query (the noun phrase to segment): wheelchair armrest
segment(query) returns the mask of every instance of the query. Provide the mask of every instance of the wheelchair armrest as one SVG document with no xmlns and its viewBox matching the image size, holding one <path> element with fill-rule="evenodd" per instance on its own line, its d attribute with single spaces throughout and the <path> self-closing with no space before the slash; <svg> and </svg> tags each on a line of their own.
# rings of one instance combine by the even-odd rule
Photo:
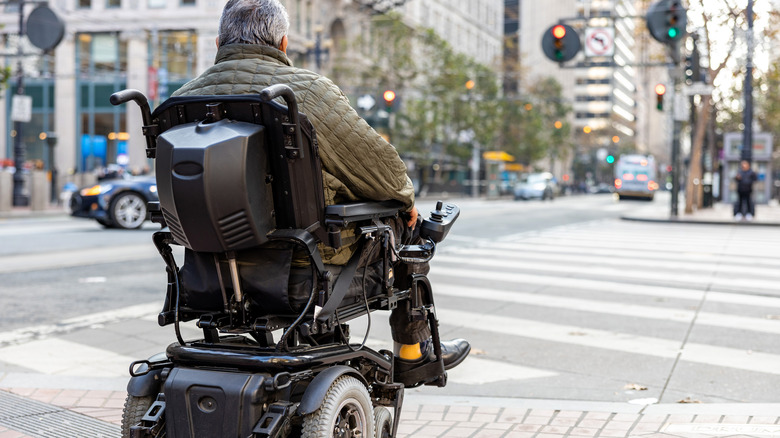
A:
<svg viewBox="0 0 780 438">
<path fill-rule="evenodd" d="M 331 223 L 345 226 L 350 223 L 370 219 L 378 219 L 396 216 L 403 207 L 403 203 L 396 201 L 384 201 L 380 202 L 360 202 L 327 206 L 325 210 L 326 223 Z"/>
</svg>

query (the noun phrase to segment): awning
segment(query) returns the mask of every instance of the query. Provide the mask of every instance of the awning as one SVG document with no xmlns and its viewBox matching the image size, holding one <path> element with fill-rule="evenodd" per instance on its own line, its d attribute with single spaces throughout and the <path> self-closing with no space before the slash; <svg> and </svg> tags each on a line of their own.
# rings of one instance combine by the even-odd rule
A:
<svg viewBox="0 0 780 438">
<path fill-rule="evenodd" d="M 499 161 L 510 162 L 516 160 L 513 156 L 503 151 L 487 151 L 483 153 L 483 159 L 490 161 Z"/>
</svg>

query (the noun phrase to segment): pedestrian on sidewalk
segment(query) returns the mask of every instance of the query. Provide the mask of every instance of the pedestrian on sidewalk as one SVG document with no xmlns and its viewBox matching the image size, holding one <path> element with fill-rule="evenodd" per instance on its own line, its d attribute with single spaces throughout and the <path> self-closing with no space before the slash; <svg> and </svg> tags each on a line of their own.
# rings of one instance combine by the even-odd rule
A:
<svg viewBox="0 0 780 438">
<path fill-rule="evenodd" d="M 755 209 L 752 197 L 753 184 L 757 179 L 757 174 L 751 168 L 750 163 L 746 160 L 742 160 L 740 164 L 740 168 L 735 178 L 737 185 L 737 189 L 738 199 L 734 206 L 734 216 L 735 220 L 743 220 L 751 221 L 755 215 Z"/>
</svg>

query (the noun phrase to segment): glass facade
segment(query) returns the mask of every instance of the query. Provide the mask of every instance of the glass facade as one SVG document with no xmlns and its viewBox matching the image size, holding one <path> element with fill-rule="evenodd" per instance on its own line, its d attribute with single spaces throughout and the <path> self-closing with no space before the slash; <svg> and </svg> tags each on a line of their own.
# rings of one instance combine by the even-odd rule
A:
<svg viewBox="0 0 780 438">
<path fill-rule="evenodd" d="M 155 105 L 167 99 L 171 93 L 179 88 L 194 77 L 197 64 L 196 52 L 197 44 L 197 33 L 193 30 L 171 30 L 169 31 L 154 31 L 149 33 L 149 59 L 151 60 L 149 68 L 149 98 Z"/>
<path fill-rule="evenodd" d="M 17 92 L 18 66 L 16 62 L 17 58 L 7 58 L 6 63 L 11 69 L 7 89 L 3 91 L 6 97 L 7 128 L 5 134 L 5 156 L 10 159 L 14 159 L 14 146 L 17 135 L 21 135 L 21 141 L 25 146 L 26 154 L 26 165 L 31 167 L 44 168 L 48 166 L 48 150 L 45 140 L 46 133 L 54 131 L 54 82 L 52 73 L 54 65 L 54 59 L 50 56 L 39 56 L 26 59 L 23 65 L 24 76 L 23 87 L 24 95 L 32 98 L 32 111 L 31 120 L 18 126 L 11 120 L 11 112 L 13 99 Z M 7 50 L 13 52 L 16 48 L 16 39 L 5 37 L 2 44 Z"/>
<path fill-rule="evenodd" d="M 76 96 L 78 113 L 77 125 L 76 154 L 77 172 L 90 171 L 117 162 L 121 163 L 126 153 L 126 140 L 120 140 L 118 134 L 126 132 L 124 112 L 126 105 L 114 106 L 109 103 L 109 95 L 126 87 L 127 57 L 127 43 L 120 39 L 117 32 L 111 33 L 85 33 L 77 34 L 76 58 L 77 72 L 76 84 L 77 90 Z"/>
</svg>

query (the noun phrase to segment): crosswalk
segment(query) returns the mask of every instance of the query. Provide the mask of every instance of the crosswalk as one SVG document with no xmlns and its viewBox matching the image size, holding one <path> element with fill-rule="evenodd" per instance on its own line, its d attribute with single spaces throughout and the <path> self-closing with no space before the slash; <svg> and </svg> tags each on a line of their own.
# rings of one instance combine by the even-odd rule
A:
<svg viewBox="0 0 780 438">
<path fill-rule="evenodd" d="M 509 356 L 506 346 L 524 352 L 515 363 L 532 370 L 556 372 L 556 377 L 543 379 L 549 386 L 566 374 L 586 380 L 621 375 L 642 379 L 642 364 L 653 360 L 658 374 L 644 382 L 661 386 L 655 389 L 658 396 L 668 387 L 695 393 L 703 399 L 721 377 L 745 372 L 743 386 L 731 394 L 737 401 L 758 386 L 780 382 L 780 305 L 780 232 L 774 229 L 639 223 L 614 220 L 605 220 L 507 236 L 491 241 L 474 241 L 471 246 L 464 239 L 436 256 L 431 273 L 441 322 L 452 333 L 465 332 L 482 341 L 486 356 Z M 533 373 L 506 377 L 506 382 L 538 379 Z M 674 367 L 692 374 L 687 382 L 675 379 Z M 562 361 L 551 361 L 548 356 L 571 350 L 571 355 Z M 607 362 L 614 360 L 621 371 L 616 373 Z M 588 369 L 591 358 L 601 358 Z"/>
<path fill-rule="evenodd" d="M 772 228 L 640 223 L 616 220 L 602 220 L 510 235 L 476 239 L 454 233 L 433 259 L 431 276 L 443 338 L 464 337 L 471 341 L 474 353 L 461 365 L 450 371 L 449 393 L 619 400 L 640 399 L 622 388 L 631 381 L 650 388 L 643 401 L 688 394 L 703 399 L 740 401 L 751 395 L 772 402 L 769 387 L 780 385 L 780 250 L 780 231 Z M 128 361 L 150 356 L 174 340 L 171 328 L 156 328 L 155 315 L 160 303 L 141 303 L 131 307 L 62 321 L 57 324 L 32 327 L 0 333 L 0 386 L 5 376 L 33 375 L 126 378 Z M 392 348 L 385 312 L 372 313 L 372 329 L 367 345 L 373 348 Z M 353 340 L 362 340 L 367 320 L 352 323 Z M 127 260 L 147 257 L 144 247 L 126 253 Z M 186 328 L 185 336 L 198 336 L 197 330 Z M 732 385 L 724 391 L 719 384 Z"/>
</svg>

